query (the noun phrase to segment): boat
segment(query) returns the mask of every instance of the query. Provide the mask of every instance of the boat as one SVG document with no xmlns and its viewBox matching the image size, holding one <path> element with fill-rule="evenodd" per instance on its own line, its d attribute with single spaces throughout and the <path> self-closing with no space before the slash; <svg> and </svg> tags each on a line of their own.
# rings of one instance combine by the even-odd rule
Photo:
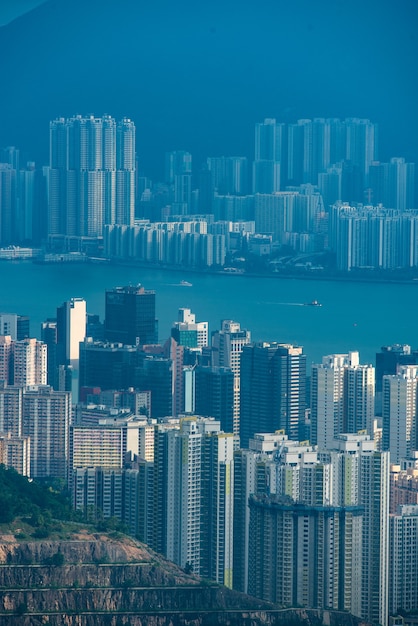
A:
<svg viewBox="0 0 418 626">
<path fill-rule="evenodd" d="M 188 287 L 192 287 L 192 283 L 189 282 L 185 280 L 181 280 L 180 285 L 183 286 Z"/>
<path fill-rule="evenodd" d="M 321 307 L 322 305 L 321 303 L 316 300 L 312 300 L 311 302 L 305 303 L 304 302 L 304 306 L 308 306 Z"/>
</svg>

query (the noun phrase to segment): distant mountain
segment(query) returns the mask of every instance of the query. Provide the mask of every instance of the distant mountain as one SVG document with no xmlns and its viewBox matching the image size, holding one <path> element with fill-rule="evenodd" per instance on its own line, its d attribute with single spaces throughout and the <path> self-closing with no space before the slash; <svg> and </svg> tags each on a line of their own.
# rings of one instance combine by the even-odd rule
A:
<svg viewBox="0 0 418 626">
<path fill-rule="evenodd" d="M 137 125 L 137 149 L 143 169 L 151 175 L 161 174 L 165 150 L 189 149 L 197 165 L 206 156 L 228 154 L 253 156 L 253 124 L 267 116 L 291 122 L 301 117 L 368 117 L 381 125 L 382 160 L 394 155 L 414 159 L 418 150 L 416 60 L 418 56 L 418 42 L 415 32 L 417 6 L 415 0 L 371 2 L 338 0 L 315 3 L 310 0 L 247 0 L 212 0 L 201 4 L 191 0 L 118 0 L 51 0 L 0 29 L 0 146 L 15 145 L 42 164 L 48 161 L 48 123 L 53 118 L 77 113 L 131 117 Z"/>
</svg>

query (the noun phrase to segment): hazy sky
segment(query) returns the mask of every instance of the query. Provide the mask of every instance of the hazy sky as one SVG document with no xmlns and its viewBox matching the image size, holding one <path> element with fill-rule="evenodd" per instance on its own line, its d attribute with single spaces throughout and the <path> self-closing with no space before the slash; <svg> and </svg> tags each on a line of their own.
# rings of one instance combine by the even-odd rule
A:
<svg viewBox="0 0 418 626">
<path fill-rule="evenodd" d="M 24 13 L 43 3 L 45 0 L 0 0 L 0 26 L 4 25 L 10 22 Z"/>
<path fill-rule="evenodd" d="M 162 169 L 165 150 L 191 150 L 196 165 L 206 156 L 234 155 L 253 156 L 254 124 L 268 116 L 286 122 L 315 117 L 364 117 L 378 123 L 381 161 L 397 155 L 418 162 L 418 0 L 180 0 L 49 0 L 42 11 L 35 11 L 4 27 L 0 36 L 0 73 L 3 82 L 0 103 L 0 145 L 17 145 L 39 163 L 48 161 L 48 122 L 56 117 L 83 114 L 128 116 L 136 123 L 138 153 L 145 172 L 152 176 Z M 9 0 L 8 5 L 21 8 L 29 5 L 28 0 Z"/>
</svg>

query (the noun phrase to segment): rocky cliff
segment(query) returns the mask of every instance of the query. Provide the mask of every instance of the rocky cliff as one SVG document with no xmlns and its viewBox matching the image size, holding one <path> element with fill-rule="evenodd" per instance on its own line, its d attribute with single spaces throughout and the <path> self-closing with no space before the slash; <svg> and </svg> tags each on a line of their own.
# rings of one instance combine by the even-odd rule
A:
<svg viewBox="0 0 418 626">
<path fill-rule="evenodd" d="M 33 626 L 37 625 L 64 626 L 202 626 L 220 624 L 242 624 L 250 626 L 279 624 L 298 625 L 357 626 L 360 622 L 348 614 L 300 610 L 278 611 L 269 604 L 186 574 L 181 569 L 154 553 L 142 544 L 131 539 L 116 540 L 104 535 L 88 535 L 85 531 L 66 541 L 18 542 L 13 535 L 0 537 L 0 625 L 5 626 Z"/>
</svg>

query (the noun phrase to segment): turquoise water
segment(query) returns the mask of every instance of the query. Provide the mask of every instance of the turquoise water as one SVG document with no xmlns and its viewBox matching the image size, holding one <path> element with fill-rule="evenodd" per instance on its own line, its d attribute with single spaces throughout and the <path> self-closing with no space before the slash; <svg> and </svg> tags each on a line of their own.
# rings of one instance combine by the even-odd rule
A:
<svg viewBox="0 0 418 626">
<path fill-rule="evenodd" d="M 156 290 L 160 341 L 164 341 L 169 335 L 172 322 L 176 320 L 178 307 L 190 307 L 195 314 L 197 321 L 208 321 L 210 332 L 219 328 L 221 319 L 228 318 L 241 322 L 241 326 L 250 330 L 254 340 L 275 341 L 303 345 L 309 361 L 318 362 L 324 354 L 359 350 L 362 363 L 375 363 L 375 354 L 383 344 L 406 343 L 418 348 L 418 284 L 396 284 L 343 282 L 213 275 L 95 264 L 81 265 L 37 265 L 26 262 L 0 262 L 0 311 L 31 316 L 31 335 L 39 337 L 41 321 L 56 315 L 56 308 L 71 297 L 82 297 L 86 299 L 88 312 L 98 314 L 104 319 L 104 294 L 106 288 L 140 283 L 147 289 Z M 302 306 L 315 299 L 322 303 L 322 307 Z M 181 280 L 189 281 L 193 286 L 181 286 Z"/>
</svg>

